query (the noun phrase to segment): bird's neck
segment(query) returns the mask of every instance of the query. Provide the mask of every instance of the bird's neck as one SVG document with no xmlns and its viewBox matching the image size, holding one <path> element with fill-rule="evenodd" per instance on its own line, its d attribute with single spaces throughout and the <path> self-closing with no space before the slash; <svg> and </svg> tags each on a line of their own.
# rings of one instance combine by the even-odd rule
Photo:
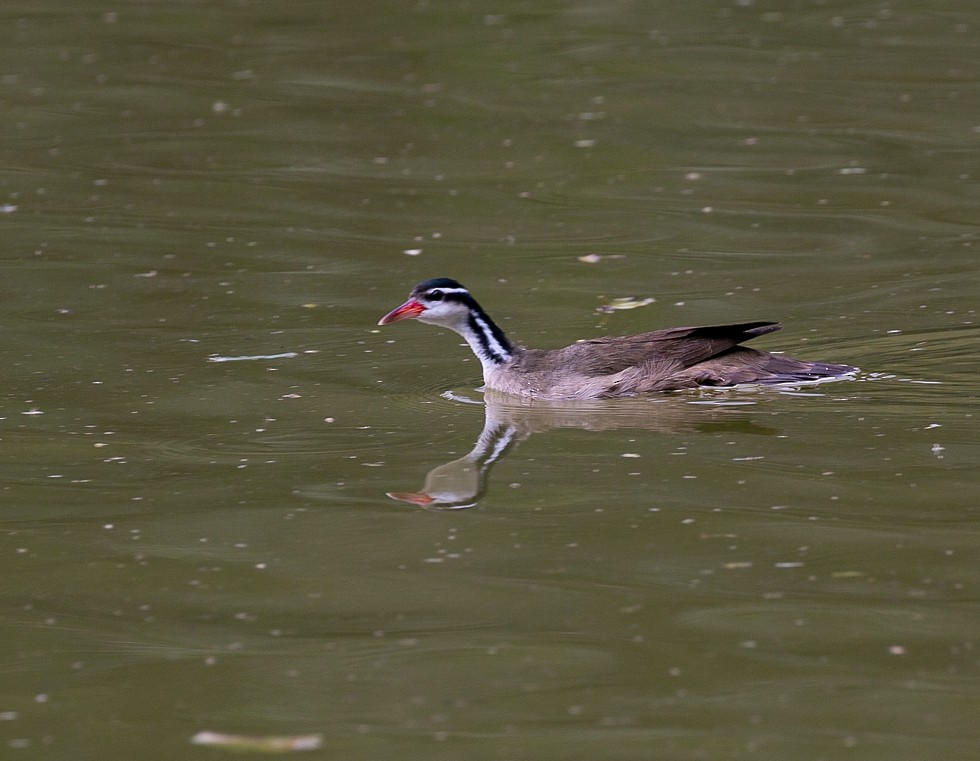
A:
<svg viewBox="0 0 980 761">
<path fill-rule="evenodd" d="M 467 319 L 455 327 L 456 331 L 461 334 L 483 365 L 484 373 L 510 361 L 514 355 L 514 347 L 504 333 L 477 304 L 471 308 Z"/>
</svg>

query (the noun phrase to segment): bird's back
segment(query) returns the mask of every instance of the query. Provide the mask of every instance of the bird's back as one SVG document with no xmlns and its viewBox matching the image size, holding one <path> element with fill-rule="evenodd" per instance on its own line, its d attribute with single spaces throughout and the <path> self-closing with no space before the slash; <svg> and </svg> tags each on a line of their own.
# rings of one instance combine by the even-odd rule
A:
<svg viewBox="0 0 980 761">
<path fill-rule="evenodd" d="M 687 387 L 698 384 L 684 372 L 710 359 L 722 356 L 749 339 L 780 329 L 780 324 L 772 321 L 728 325 L 672 328 L 628 336 L 603 337 L 585 340 L 558 350 L 518 349 L 510 363 L 487 379 L 490 387 L 504 392 L 548 398 L 588 398 L 625 395 L 647 391 Z M 670 383 L 673 377 L 678 377 L 679 384 Z"/>
</svg>

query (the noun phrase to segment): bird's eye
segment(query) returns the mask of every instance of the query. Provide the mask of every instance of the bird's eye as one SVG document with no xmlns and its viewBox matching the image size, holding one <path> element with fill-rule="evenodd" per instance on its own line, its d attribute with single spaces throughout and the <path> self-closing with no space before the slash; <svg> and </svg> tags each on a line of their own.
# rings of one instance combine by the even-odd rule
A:
<svg viewBox="0 0 980 761">
<path fill-rule="evenodd" d="M 442 301 L 444 297 L 444 293 L 439 290 L 434 290 L 427 293 L 427 299 L 431 301 Z"/>
</svg>

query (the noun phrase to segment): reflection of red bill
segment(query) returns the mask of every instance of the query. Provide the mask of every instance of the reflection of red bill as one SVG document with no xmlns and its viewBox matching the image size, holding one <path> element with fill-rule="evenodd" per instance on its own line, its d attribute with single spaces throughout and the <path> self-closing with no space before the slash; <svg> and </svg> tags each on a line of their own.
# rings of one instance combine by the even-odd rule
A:
<svg viewBox="0 0 980 761">
<path fill-rule="evenodd" d="M 379 320 L 378 325 L 384 325 L 404 319 L 415 318 L 425 311 L 425 307 L 418 301 L 412 298 L 387 314 Z"/>
<path fill-rule="evenodd" d="M 431 496 L 424 493 L 396 492 L 389 492 L 385 495 L 395 500 L 424 507 L 431 504 L 436 500 Z"/>
</svg>

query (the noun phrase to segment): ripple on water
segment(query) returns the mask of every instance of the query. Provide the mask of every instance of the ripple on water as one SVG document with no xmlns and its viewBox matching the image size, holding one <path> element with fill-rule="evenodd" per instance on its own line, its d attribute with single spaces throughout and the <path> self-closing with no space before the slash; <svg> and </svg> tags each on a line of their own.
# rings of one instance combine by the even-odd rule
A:
<svg viewBox="0 0 980 761">
<path fill-rule="evenodd" d="M 289 457 L 294 456 L 313 457 L 339 455 L 361 455 L 370 453 L 378 449 L 374 438 L 345 435 L 350 431 L 350 426 L 337 426 L 331 430 L 331 435 L 325 435 L 316 428 L 286 433 L 250 433 L 245 441 L 241 436 L 226 438 L 210 435 L 181 439 L 162 439 L 148 442 L 144 448 L 152 452 L 155 460 L 203 464 L 224 463 L 235 463 L 251 459 L 260 460 L 272 457 Z"/>
</svg>

